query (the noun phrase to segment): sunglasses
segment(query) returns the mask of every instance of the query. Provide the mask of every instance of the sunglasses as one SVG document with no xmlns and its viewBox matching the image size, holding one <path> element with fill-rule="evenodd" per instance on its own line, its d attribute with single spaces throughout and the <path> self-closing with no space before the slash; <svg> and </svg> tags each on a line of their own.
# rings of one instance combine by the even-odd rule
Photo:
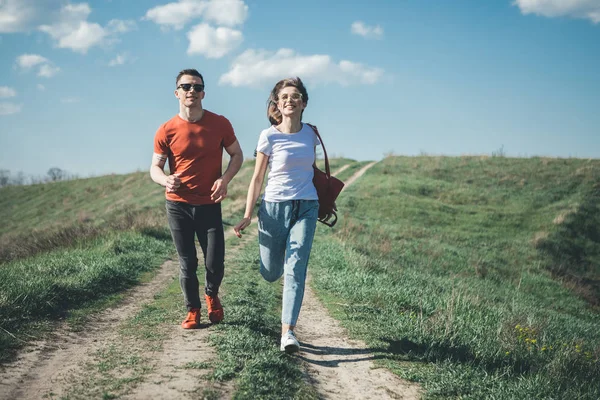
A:
<svg viewBox="0 0 600 400">
<path fill-rule="evenodd" d="M 285 93 L 280 96 L 279 95 L 279 100 L 285 102 L 289 100 L 297 101 L 303 98 L 302 94 L 298 92 L 294 92 L 289 95 Z"/>
<path fill-rule="evenodd" d="M 186 92 L 190 91 L 193 88 L 195 92 L 201 92 L 203 91 L 205 86 L 202 84 L 181 84 L 177 87 L 180 88 Z"/>
</svg>

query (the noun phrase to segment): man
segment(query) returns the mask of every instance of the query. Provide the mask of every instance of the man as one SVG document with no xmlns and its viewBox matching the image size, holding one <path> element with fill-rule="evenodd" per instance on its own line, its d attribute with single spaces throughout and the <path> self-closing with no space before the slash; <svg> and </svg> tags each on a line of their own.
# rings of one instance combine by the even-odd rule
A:
<svg viewBox="0 0 600 400">
<path fill-rule="evenodd" d="M 198 261 L 195 244 L 195 235 L 198 239 L 205 259 L 205 296 L 209 320 L 213 323 L 219 323 L 224 316 L 218 293 L 224 271 L 225 246 L 220 202 L 226 197 L 228 184 L 240 169 L 243 161 L 243 154 L 230 122 L 224 117 L 203 109 L 202 102 L 205 95 L 203 77 L 196 69 L 185 69 L 177 75 L 175 95 L 179 101 L 179 113 L 161 126 L 156 133 L 154 141 L 154 151 L 150 173 L 152 180 L 166 188 L 166 206 L 169 225 L 180 263 L 180 283 L 188 313 L 182 324 L 183 329 L 199 328 L 201 307 L 197 274 Z M 222 160 L 223 148 L 231 157 L 226 171 L 222 174 Z M 165 174 L 164 167 L 167 159 L 169 163 L 169 175 Z"/>
</svg>

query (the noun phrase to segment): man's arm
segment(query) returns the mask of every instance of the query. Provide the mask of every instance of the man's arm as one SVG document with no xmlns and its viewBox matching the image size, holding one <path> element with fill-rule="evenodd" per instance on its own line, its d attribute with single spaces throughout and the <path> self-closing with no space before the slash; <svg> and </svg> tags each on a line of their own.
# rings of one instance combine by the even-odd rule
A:
<svg viewBox="0 0 600 400">
<path fill-rule="evenodd" d="M 232 144 L 224 149 L 230 155 L 230 160 L 226 170 L 220 178 L 215 181 L 211 189 L 211 199 L 218 203 L 227 197 L 227 186 L 240 169 L 243 162 L 243 153 L 238 141 L 237 140 Z"/>
<path fill-rule="evenodd" d="M 150 175 L 153 181 L 162 186 L 165 186 L 169 192 L 176 191 L 180 184 L 180 180 L 177 174 L 169 175 L 167 176 L 164 171 L 164 166 L 167 159 L 166 155 L 154 153 L 152 159 L 150 170 Z"/>
<path fill-rule="evenodd" d="M 230 155 L 230 160 L 226 170 L 222 177 L 224 179 L 229 183 L 233 178 L 237 174 L 241 167 L 243 162 L 243 154 L 242 150 L 238 141 L 237 140 L 232 144 L 224 149 Z"/>
</svg>

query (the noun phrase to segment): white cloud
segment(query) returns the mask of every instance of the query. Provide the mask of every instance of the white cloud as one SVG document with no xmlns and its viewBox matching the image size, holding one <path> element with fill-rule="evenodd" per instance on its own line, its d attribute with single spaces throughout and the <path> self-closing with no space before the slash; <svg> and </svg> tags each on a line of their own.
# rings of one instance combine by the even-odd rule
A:
<svg viewBox="0 0 600 400">
<path fill-rule="evenodd" d="M 366 25 L 361 21 L 357 21 L 351 24 L 351 33 L 362 36 L 366 38 L 370 38 L 381 39 L 383 36 L 384 30 L 378 25 L 374 26 L 370 26 Z"/>
<path fill-rule="evenodd" d="M 107 64 L 111 67 L 122 65 L 126 63 L 131 62 L 133 61 L 132 57 L 127 52 L 119 54 Z"/>
<path fill-rule="evenodd" d="M 259 87 L 266 84 L 272 84 L 280 79 L 291 76 L 297 76 L 314 83 L 337 83 L 343 86 L 354 84 L 373 84 L 377 82 L 383 77 L 384 72 L 381 68 L 370 67 L 349 61 L 343 60 L 338 63 L 333 62 L 329 55 L 304 55 L 296 54 L 293 50 L 284 48 L 274 52 L 251 49 L 245 51 L 235 59 L 229 71 L 220 77 L 219 83 L 234 86 L 248 86 Z"/>
<path fill-rule="evenodd" d="M 204 16 L 206 20 L 213 22 L 218 25 L 223 25 L 231 27 L 243 24 L 248 15 L 248 6 L 241 0 L 210 0 L 207 5 Z"/>
<path fill-rule="evenodd" d="M 7 33 L 26 32 L 36 28 L 38 25 L 50 20 L 56 16 L 56 13 L 60 8 L 62 0 L 0 0 L 0 33 Z"/>
<path fill-rule="evenodd" d="M 48 34 L 56 41 L 59 48 L 67 48 L 85 54 L 92 47 L 110 43 L 115 40 L 116 34 L 127 32 L 135 27 L 135 22 L 131 21 L 111 20 L 105 28 L 98 24 L 89 22 L 87 20 L 92 10 L 87 3 L 80 3 L 78 4 L 67 4 L 60 11 L 59 18 L 49 24 L 39 26 L 38 29 Z"/>
<path fill-rule="evenodd" d="M 566 16 L 570 17 L 588 19 L 595 23 L 600 23 L 600 0 L 515 0 L 512 4 L 519 7 L 523 14 L 534 14 L 549 17 L 561 17 Z"/>
<path fill-rule="evenodd" d="M 0 115 L 7 115 L 14 114 L 20 112 L 22 108 L 22 104 L 17 104 L 6 102 L 0 102 Z"/>
<path fill-rule="evenodd" d="M 135 21 L 127 20 L 123 20 L 113 19 L 108 22 L 106 30 L 111 33 L 125 33 L 136 29 L 137 25 Z"/>
<path fill-rule="evenodd" d="M 201 54 L 209 58 L 220 58 L 239 46 L 243 41 L 243 36 L 241 31 L 225 27 L 219 27 L 215 28 L 205 23 L 193 27 L 187 35 L 190 43 L 187 51 L 188 55 Z"/>
<path fill-rule="evenodd" d="M 182 29 L 188 22 L 201 16 L 205 6 L 205 2 L 201 1 L 180 1 L 175 3 L 171 3 L 153 8 L 147 11 L 144 19 L 153 21 L 153 22 L 166 28 L 169 27 L 178 30 Z"/>
<path fill-rule="evenodd" d="M 57 45 L 60 48 L 69 48 L 77 52 L 86 53 L 89 48 L 98 45 L 100 45 L 106 36 L 106 33 L 100 25 L 93 23 L 91 24 L 85 21 L 81 21 L 76 27 L 69 31 L 60 26 L 51 27 L 45 26 L 39 28 L 42 30 L 51 35 L 58 42 Z"/>
<path fill-rule="evenodd" d="M 15 97 L 16 95 L 16 91 L 12 88 L 4 86 L 0 86 L 0 98 Z"/>
<path fill-rule="evenodd" d="M 112 43 L 116 40 L 116 36 L 135 28 L 136 24 L 132 21 L 112 20 L 104 27 L 96 23 L 89 22 L 88 17 L 92 11 L 88 3 L 69 3 L 63 0 L 0 0 L 0 33 L 28 32 L 35 29 L 39 30 L 48 34 L 56 41 L 56 45 L 60 48 L 67 48 L 84 54 L 90 47 Z"/>
<path fill-rule="evenodd" d="M 81 101 L 82 100 L 76 97 L 66 97 L 61 99 L 61 102 L 66 104 L 77 103 Z"/>
<path fill-rule="evenodd" d="M 183 29 L 184 26 L 194 20 L 201 18 L 209 22 L 230 27 L 240 25 L 246 20 L 248 13 L 248 6 L 241 0 L 181 0 L 155 7 L 147 11 L 143 19 L 150 20 L 164 28 L 171 28 L 177 30 Z"/>
<path fill-rule="evenodd" d="M 18 66 L 24 69 L 28 69 L 40 64 L 48 63 L 50 61 L 42 56 L 35 54 L 22 54 L 24 55 L 18 56 L 16 61 Z"/>
<path fill-rule="evenodd" d="M 23 71 L 27 71 L 35 67 L 39 67 L 37 75 L 41 77 L 45 77 L 48 78 L 53 76 L 60 71 L 60 68 L 52 64 L 51 61 L 44 57 L 36 54 L 24 54 L 17 57 L 16 62 L 16 66 L 20 68 Z"/>
<path fill-rule="evenodd" d="M 50 64 L 44 64 L 40 66 L 38 73 L 39 78 L 40 77 L 44 77 L 48 78 L 52 77 L 57 74 L 60 70 L 60 68 L 52 65 Z"/>
<path fill-rule="evenodd" d="M 39 90 L 44 91 L 46 89 L 44 85 L 40 84 L 37 84 L 38 91 Z"/>
</svg>

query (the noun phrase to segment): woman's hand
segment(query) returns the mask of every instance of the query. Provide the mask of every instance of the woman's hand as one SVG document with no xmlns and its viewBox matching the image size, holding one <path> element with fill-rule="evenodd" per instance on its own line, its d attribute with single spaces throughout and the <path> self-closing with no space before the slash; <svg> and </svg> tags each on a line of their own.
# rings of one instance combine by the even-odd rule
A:
<svg viewBox="0 0 600 400">
<path fill-rule="evenodd" d="M 243 218 L 238 224 L 234 226 L 233 230 L 237 237 L 240 238 L 242 237 L 242 232 L 245 228 L 249 226 L 251 222 L 251 218 Z"/>
</svg>

